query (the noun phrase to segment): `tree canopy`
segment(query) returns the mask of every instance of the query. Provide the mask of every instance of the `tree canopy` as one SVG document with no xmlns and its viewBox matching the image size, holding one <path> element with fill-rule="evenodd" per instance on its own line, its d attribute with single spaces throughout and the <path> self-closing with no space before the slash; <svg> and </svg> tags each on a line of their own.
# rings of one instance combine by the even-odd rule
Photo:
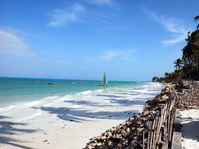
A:
<svg viewBox="0 0 199 149">
<path fill-rule="evenodd" d="M 165 77 L 160 79 L 157 77 L 152 79 L 156 80 L 168 82 L 178 81 L 182 79 L 189 80 L 199 80 L 199 29 L 199 23 L 196 30 L 192 32 L 188 32 L 186 41 L 188 42 L 182 50 L 182 58 L 178 58 L 178 59 L 174 61 L 174 67 L 177 69 L 173 72 L 169 73 L 165 73 Z M 199 15 L 194 18 L 194 19 L 196 23 L 199 19 Z"/>
</svg>

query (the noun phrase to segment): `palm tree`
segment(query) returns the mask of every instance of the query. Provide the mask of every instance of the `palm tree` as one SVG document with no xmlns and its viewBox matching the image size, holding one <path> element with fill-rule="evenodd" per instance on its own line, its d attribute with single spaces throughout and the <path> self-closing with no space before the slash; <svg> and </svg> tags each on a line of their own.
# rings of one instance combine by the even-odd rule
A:
<svg viewBox="0 0 199 149">
<path fill-rule="evenodd" d="M 195 22 L 198 20 L 199 20 L 199 15 L 194 18 Z"/>
<path fill-rule="evenodd" d="M 165 72 L 165 77 L 169 77 L 169 73 L 167 72 Z"/>
<path fill-rule="evenodd" d="M 199 20 L 199 15 L 194 18 L 195 22 L 198 20 Z M 199 23 L 197 26 L 197 31 L 199 28 Z"/>
<path fill-rule="evenodd" d="M 178 59 L 174 61 L 174 67 L 177 69 L 173 72 L 169 73 L 165 73 L 165 77 L 163 79 L 154 77 L 153 80 L 157 79 L 161 81 L 164 80 L 169 82 L 173 81 L 177 81 L 181 79 L 194 80 L 198 80 L 199 82 L 199 23 L 197 26 L 197 30 L 196 30 L 192 32 L 188 32 L 187 36 L 189 37 L 186 39 L 187 43 L 185 47 L 182 50 L 182 59 L 178 58 Z M 194 18 L 195 22 L 199 21 L 199 15 Z"/>
<path fill-rule="evenodd" d="M 174 65 L 175 63 L 174 67 L 179 70 L 182 68 L 183 63 L 181 59 L 179 57 L 175 62 L 174 60 Z"/>
<path fill-rule="evenodd" d="M 188 38 L 186 39 L 187 43 L 187 45 L 182 49 L 183 53 L 182 59 L 184 64 L 183 69 L 184 77 L 187 79 L 195 80 L 199 80 L 199 48 L 199 30 L 197 30 L 193 32 L 192 33 L 188 32 Z M 196 19 L 195 20 L 199 19 L 199 16 L 198 16 L 194 18 Z M 175 67 L 177 67 L 176 65 Z M 198 26 L 199 28 L 199 25 Z"/>
<path fill-rule="evenodd" d="M 152 79 L 152 82 L 157 82 L 159 78 L 154 76 Z"/>
</svg>

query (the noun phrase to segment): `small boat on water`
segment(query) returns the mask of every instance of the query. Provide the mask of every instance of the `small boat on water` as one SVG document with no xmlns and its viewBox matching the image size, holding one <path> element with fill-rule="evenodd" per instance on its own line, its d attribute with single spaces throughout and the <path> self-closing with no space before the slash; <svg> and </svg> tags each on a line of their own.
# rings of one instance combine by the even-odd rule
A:
<svg viewBox="0 0 199 149">
<path fill-rule="evenodd" d="M 72 82 L 72 84 L 83 84 L 87 82 L 85 82 Z"/>
<path fill-rule="evenodd" d="M 103 83 L 102 81 L 101 85 L 97 85 L 95 86 L 102 87 L 106 87 L 108 83 L 108 79 L 106 73 L 104 71 Z"/>
<path fill-rule="evenodd" d="M 47 83 L 50 85 L 57 85 L 59 83 Z"/>
</svg>

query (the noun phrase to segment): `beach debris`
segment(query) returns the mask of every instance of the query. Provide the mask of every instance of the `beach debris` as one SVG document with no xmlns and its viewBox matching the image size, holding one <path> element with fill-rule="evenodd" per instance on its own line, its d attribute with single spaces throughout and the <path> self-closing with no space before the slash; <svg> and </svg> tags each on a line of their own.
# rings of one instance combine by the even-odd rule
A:
<svg viewBox="0 0 199 149">
<path fill-rule="evenodd" d="M 44 140 L 43 142 L 48 142 L 48 140 Z"/>
</svg>

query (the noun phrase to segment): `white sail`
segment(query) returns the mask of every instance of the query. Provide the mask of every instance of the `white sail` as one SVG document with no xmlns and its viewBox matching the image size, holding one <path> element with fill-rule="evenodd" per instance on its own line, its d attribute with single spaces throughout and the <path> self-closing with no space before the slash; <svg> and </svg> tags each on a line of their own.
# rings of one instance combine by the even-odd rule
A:
<svg viewBox="0 0 199 149">
<path fill-rule="evenodd" d="M 106 73 L 104 72 L 103 85 L 103 86 L 107 86 L 108 80 Z"/>
<path fill-rule="evenodd" d="M 108 82 L 108 79 L 106 73 L 104 72 L 103 82 L 99 83 L 97 83 L 101 85 L 97 85 L 95 86 L 102 87 L 106 87 Z"/>
</svg>

